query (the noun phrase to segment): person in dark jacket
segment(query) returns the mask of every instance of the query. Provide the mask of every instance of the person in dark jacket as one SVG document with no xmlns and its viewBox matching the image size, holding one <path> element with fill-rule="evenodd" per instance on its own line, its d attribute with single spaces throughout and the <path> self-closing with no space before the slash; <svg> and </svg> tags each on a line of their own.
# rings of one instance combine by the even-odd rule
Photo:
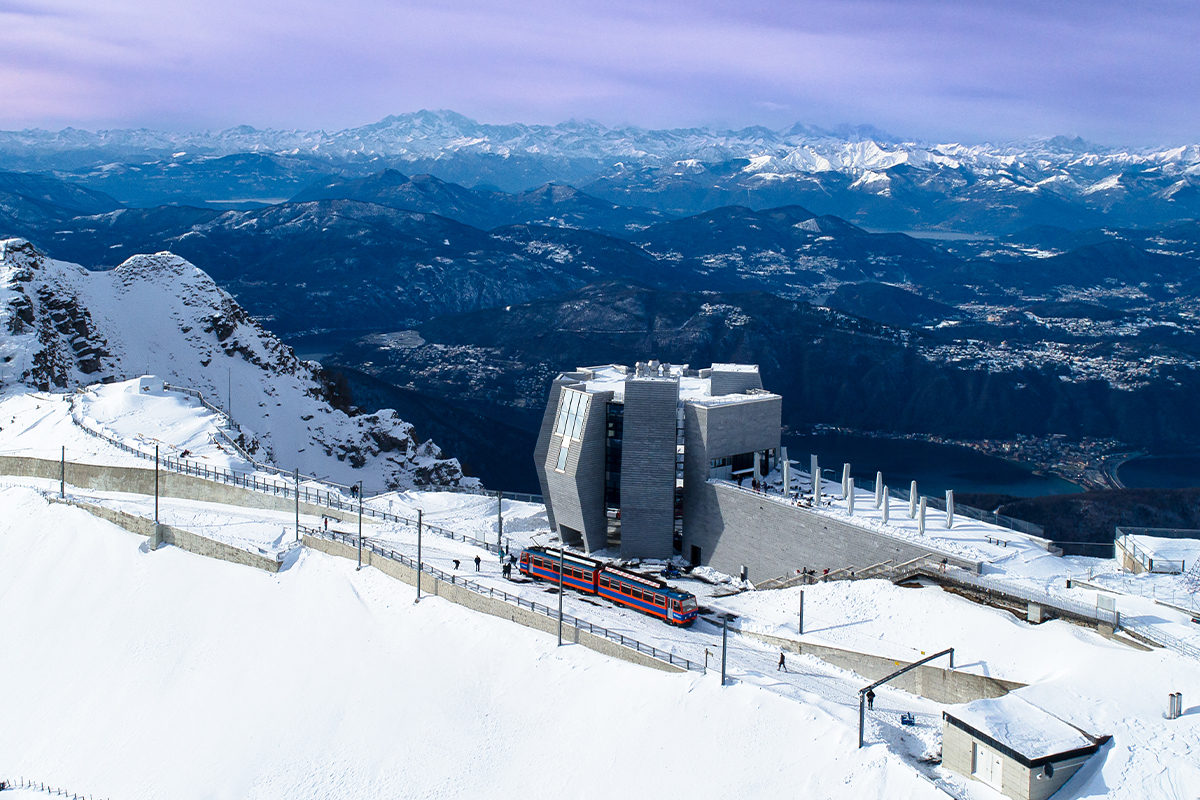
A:
<svg viewBox="0 0 1200 800">
<path fill-rule="evenodd" d="M 453 559 L 452 562 L 455 570 L 457 571 L 460 567 L 460 560 L 457 559 Z"/>
<path fill-rule="evenodd" d="M 867 703 L 868 710 L 873 710 L 873 703 L 875 698 L 875 694 L 873 690 L 868 690 L 865 695 Z"/>
<path fill-rule="evenodd" d="M 777 672 L 781 670 L 785 672 L 789 672 L 786 663 L 785 652 L 781 651 L 777 668 Z"/>
<path fill-rule="evenodd" d="M 476 571 L 480 571 L 481 565 L 481 558 L 478 554 L 474 559 Z"/>
</svg>

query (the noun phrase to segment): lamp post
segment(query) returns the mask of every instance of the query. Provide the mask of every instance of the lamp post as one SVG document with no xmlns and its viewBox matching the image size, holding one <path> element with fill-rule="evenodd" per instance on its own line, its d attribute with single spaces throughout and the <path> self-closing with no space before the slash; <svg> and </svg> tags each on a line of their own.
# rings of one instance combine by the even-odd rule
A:
<svg viewBox="0 0 1200 800">
<path fill-rule="evenodd" d="M 561 646 L 562 642 L 563 616 L 563 579 L 564 557 L 564 543 L 560 537 L 560 556 L 558 574 L 559 578 L 558 585 L 558 646 Z"/>
<path fill-rule="evenodd" d="M 423 511 L 418 508 L 417 533 L 417 564 L 416 587 L 417 594 L 415 603 L 421 599 L 421 587 L 422 557 L 422 540 L 423 518 Z"/>
<path fill-rule="evenodd" d="M 357 569 L 361 571 L 362 561 L 362 519 L 363 505 L 362 496 L 363 492 L 361 479 L 358 483 L 358 498 L 359 502 L 358 513 L 358 564 Z"/>
</svg>

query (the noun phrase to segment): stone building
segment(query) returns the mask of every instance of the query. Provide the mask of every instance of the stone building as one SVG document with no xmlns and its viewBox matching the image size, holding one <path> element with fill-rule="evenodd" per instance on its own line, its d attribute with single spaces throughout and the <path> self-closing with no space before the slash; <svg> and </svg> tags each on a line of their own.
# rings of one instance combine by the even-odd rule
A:
<svg viewBox="0 0 1200 800">
<path fill-rule="evenodd" d="M 946 769 L 979 781 L 1015 800 L 1045 800 L 1058 791 L 1098 750 L 1108 737 L 1093 737 L 1011 693 L 1002 697 L 979 700 L 943 712 L 944 727 L 943 732 L 942 765 Z"/>
</svg>

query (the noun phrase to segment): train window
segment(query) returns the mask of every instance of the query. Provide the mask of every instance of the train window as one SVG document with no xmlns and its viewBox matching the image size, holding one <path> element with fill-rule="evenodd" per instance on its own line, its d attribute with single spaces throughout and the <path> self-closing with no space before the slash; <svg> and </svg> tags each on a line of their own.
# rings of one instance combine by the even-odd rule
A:
<svg viewBox="0 0 1200 800">
<path fill-rule="evenodd" d="M 680 604 L 678 600 L 673 600 L 672 605 L 673 610 L 677 611 L 677 613 L 680 609 Z"/>
<path fill-rule="evenodd" d="M 610 586 L 609 580 L 606 576 L 602 575 L 599 579 L 599 585 L 606 588 Z"/>
<path fill-rule="evenodd" d="M 655 604 L 661 607 L 665 607 L 666 603 L 664 597 L 656 594 L 654 597 Z"/>
</svg>

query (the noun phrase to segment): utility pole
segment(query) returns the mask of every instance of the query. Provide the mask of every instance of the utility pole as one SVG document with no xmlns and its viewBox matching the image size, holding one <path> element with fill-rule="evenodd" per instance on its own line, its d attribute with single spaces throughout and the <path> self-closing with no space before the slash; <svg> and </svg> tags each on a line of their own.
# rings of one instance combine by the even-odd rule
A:
<svg viewBox="0 0 1200 800">
<path fill-rule="evenodd" d="M 156 444 L 155 449 L 155 520 L 156 526 L 159 522 L 159 445 Z"/>
<path fill-rule="evenodd" d="M 558 604 L 558 646 L 562 646 L 563 612 L 563 583 L 564 553 L 564 547 L 565 543 L 560 539 L 560 556 L 558 573 L 559 577 L 558 587 L 559 591 Z"/>
<path fill-rule="evenodd" d="M 299 473 L 298 468 L 295 468 L 294 473 L 295 512 L 295 519 L 296 541 L 300 541 L 300 520 L 299 522 L 300 510 Z"/>
<path fill-rule="evenodd" d="M 60 497 L 65 498 L 65 444 L 62 448 L 60 482 Z"/>
<path fill-rule="evenodd" d="M 417 533 L 417 570 L 416 583 L 417 595 L 415 603 L 419 602 L 421 598 L 421 583 L 422 561 L 422 540 L 423 518 L 423 511 L 418 508 Z"/>
<path fill-rule="evenodd" d="M 361 479 L 358 486 L 358 498 L 359 502 L 358 515 L 358 565 L 357 569 L 361 571 L 362 561 L 362 510 L 363 512 L 362 497 L 363 492 Z"/>
<path fill-rule="evenodd" d="M 724 686 L 726 682 L 727 648 L 728 617 L 723 618 L 722 635 L 721 679 L 721 685 Z"/>
<path fill-rule="evenodd" d="M 497 539 L 498 559 L 502 565 L 504 560 L 503 543 L 503 527 L 502 504 L 503 495 L 501 490 L 497 490 L 496 494 L 497 498 L 497 512 L 498 518 Z"/>
<path fill-rule="evenodd" d="M 799 607 L 798 634 L 803 634 L 804 624 L 804 590 L 801 588 L 799 595 Z"/>
<path fill-rule="evenodd" d="M 231 400 L 231 368 L 227 367 L 227 414 L 229 417 L 231 423 L 233 422 Z"/>
</svg>

